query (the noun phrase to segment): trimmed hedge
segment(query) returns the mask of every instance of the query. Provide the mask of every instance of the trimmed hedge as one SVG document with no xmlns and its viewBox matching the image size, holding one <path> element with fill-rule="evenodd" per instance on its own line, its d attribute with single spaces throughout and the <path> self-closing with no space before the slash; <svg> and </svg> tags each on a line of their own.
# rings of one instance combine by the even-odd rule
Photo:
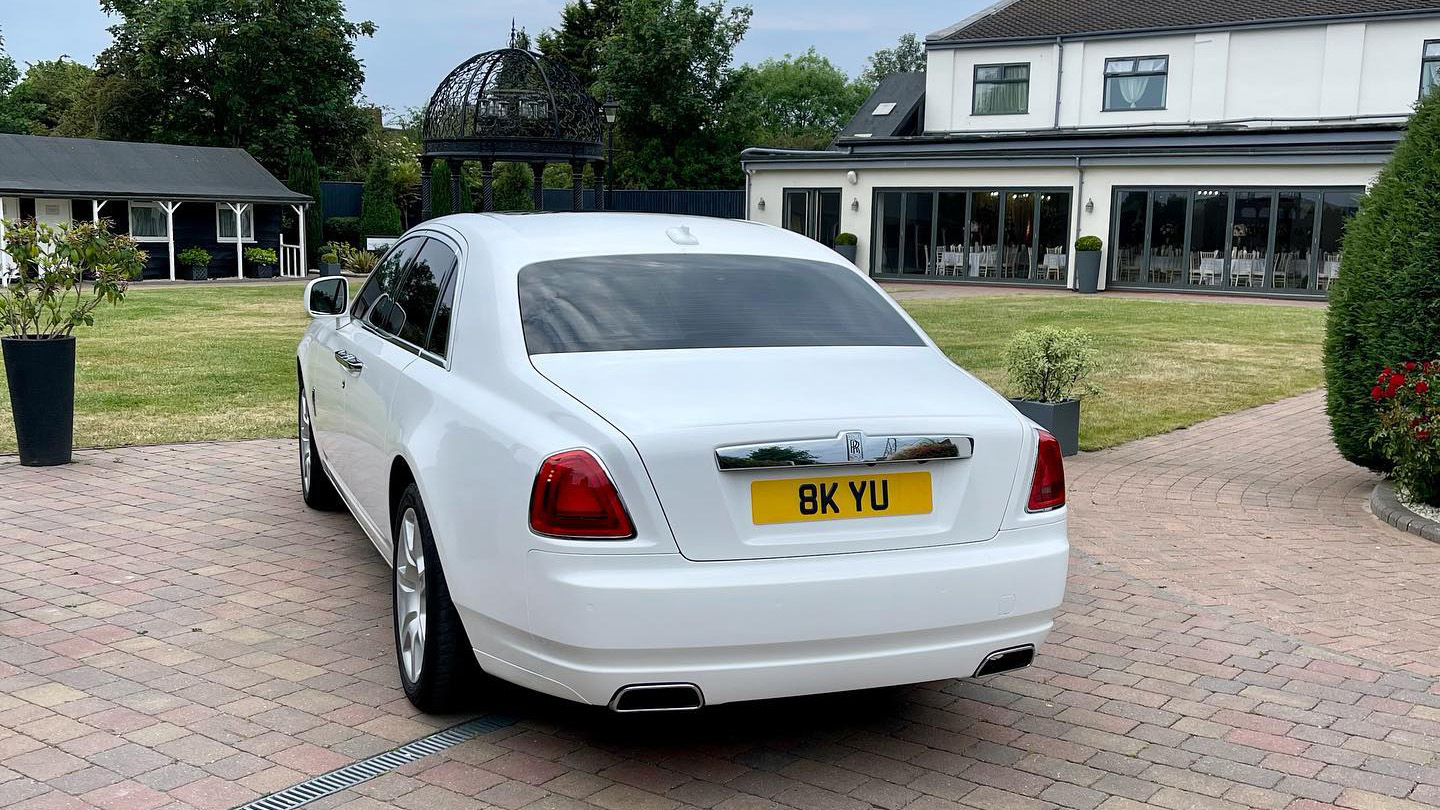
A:
<svg viewBox="0 0 1440 810">
<path fill-rule="evenodd" d="M 363 248 L 362 235 L 359 217 L 329 217 L 324 222 L 324 235 L 327 242 L 341 242 L 359 248 Z"/>
<path fill-rule="evenodd" d="M 1324 356 L 1327 391 L 1327 408 L 1336 445 L 1345 459 L 1382 472 L 1389 464 L 1369 443 L 1379 427 L 1377 408 L 1369 395 L 1383 367 L 1440 356 L 1440 93 L 1432 93 L 1417 107 L 1402 141 L 1370 190 L 1363 196 L 1358 213 L 1345 229 L 1341 270 L 1330 291 Z"/>
</svg>

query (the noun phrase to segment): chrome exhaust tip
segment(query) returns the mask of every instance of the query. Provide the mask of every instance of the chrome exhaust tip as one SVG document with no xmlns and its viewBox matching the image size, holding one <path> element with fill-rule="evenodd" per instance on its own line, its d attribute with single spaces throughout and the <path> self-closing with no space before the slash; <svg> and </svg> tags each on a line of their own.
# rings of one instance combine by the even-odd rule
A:
<svg viewBox="0 0 1440 810">
<path fill-rule="evenodd" d="M 701 690 L 695 684 L 676 683 L 674 684 L 641 684 L 624 686 L 617 691 L 608 705 L 609 709 L 617 713 L 660 712 L 671 711 L 693 711 L 704 707 L 704 699 Z"/>
<path fill-rule="evenodd" d="M 1029 666 L 1032 662 L 1034 657 L 1034 645 L 1023 645 L 992 652 L 982 661 L 972 677 L 978 677 L 996 674 L 1019 669 Z"/>
</svg>

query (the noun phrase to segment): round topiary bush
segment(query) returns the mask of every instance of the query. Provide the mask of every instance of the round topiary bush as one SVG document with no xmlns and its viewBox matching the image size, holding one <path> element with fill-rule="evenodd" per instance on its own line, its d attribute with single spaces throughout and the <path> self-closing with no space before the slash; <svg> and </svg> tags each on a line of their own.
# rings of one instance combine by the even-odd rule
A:
<svg viewBox="0 0 1440 810">
<path fill-rule="evenodd" d="M 1390 465 L 1371 443 L 1379 428 L 1378 409 L 1370 394 L 1381 369 L 1408 361 L 1440 358 L 1440 93 L 1431 93 L 1419 105 L 1393 155 L 1360 203 L 1359 211 L 1345 230 L 1340 273 L 1330 291 L 1324 359 L 1328 410 L 1335 443 L 1345 459 L 1384 472 Z"/>
</svg>

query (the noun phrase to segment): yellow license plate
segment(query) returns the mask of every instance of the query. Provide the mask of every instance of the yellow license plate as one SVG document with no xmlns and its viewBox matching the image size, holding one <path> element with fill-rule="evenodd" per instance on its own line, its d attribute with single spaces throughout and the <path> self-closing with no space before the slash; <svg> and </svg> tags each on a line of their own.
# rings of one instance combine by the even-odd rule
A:
<svg viewBox="0 0 1440 810">
<path fill-rule="evenodd" d="M 930 472 L 909 472 L 904 473 L 807 479 L 761 480 L 751 483 L 752 519 L 756 525 L 827 520 L 927 514 L 933 510 Z"/>
</svg>

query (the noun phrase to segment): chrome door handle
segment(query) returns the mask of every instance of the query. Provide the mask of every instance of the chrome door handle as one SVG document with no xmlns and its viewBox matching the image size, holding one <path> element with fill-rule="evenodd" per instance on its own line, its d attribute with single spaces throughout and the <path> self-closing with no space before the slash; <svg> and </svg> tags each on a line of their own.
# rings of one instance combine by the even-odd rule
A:
<svg viewBox="0 0 1440 810">
<path fill-rule="evenodd" d="M 363 370 L 363 363 L 357 356 L 350 352 L 345 350 L 338 350 L 333 353 L 336 361 L 352 373 L 357 374 Z"/>
</svg>

